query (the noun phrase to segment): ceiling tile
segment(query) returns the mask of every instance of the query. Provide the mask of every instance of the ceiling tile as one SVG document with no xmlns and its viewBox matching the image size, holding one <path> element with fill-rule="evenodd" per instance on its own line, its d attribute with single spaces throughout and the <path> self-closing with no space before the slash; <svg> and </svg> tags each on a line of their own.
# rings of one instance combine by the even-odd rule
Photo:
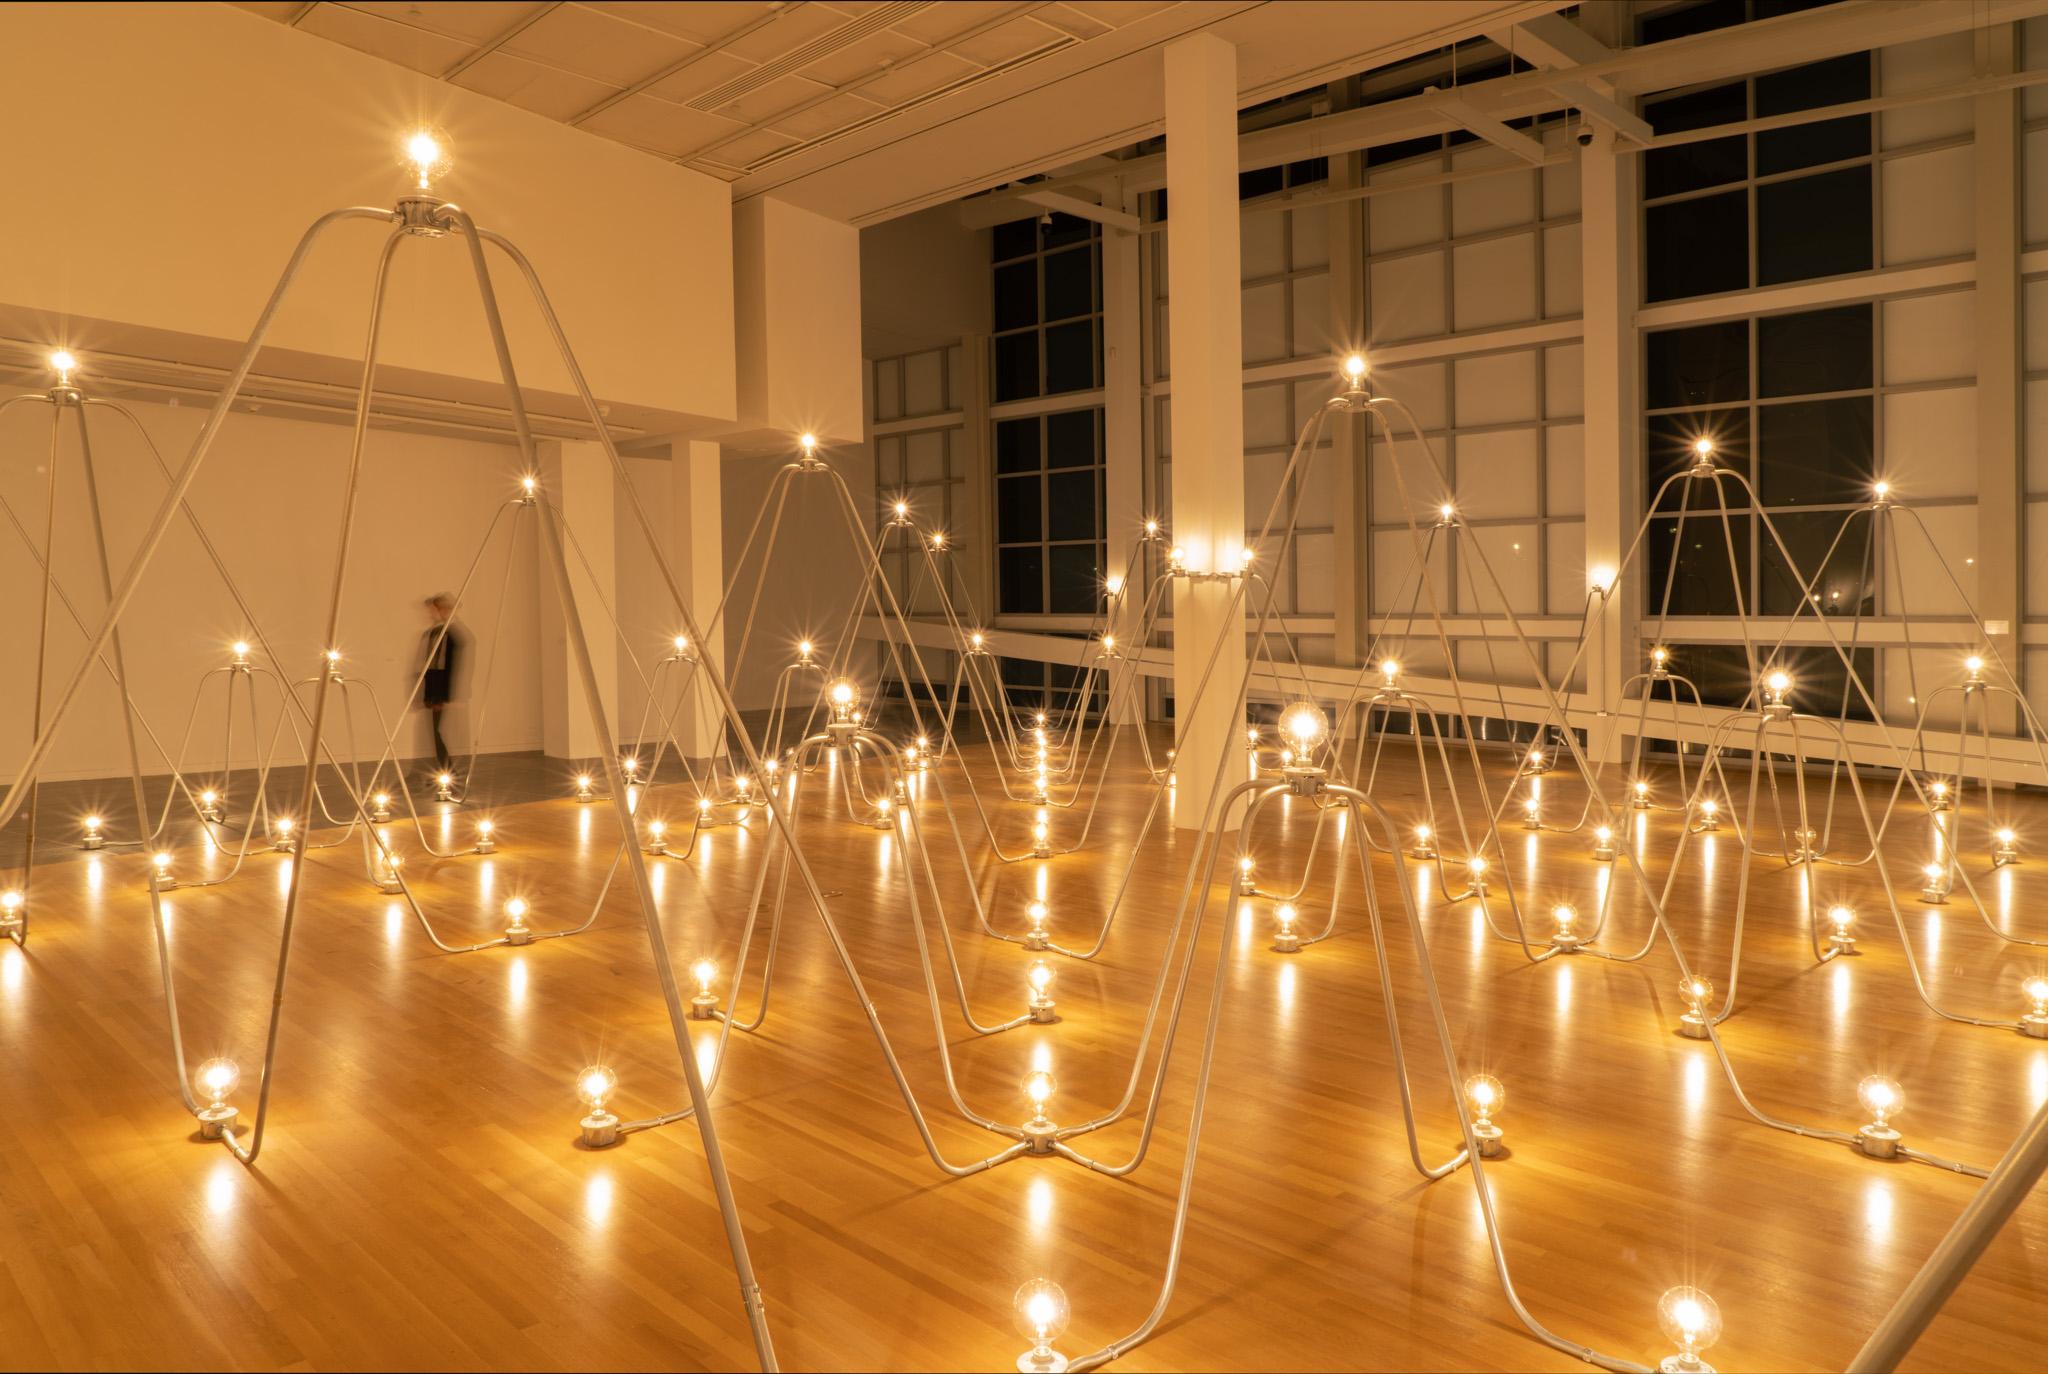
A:
<svg viewBox="0 0 2048 1374">
<path fill-rule="evenodd" d="M 1051 46 L 1070 46 L 1073 40 L 1066 35 L 1027 18 L 1013 21 L 966 40 L 949 44 L 948 51 L 988 67 L 996 67 Z"/>
<path fill-rule="evenodd" d="M 695 45 L 575 4 L 562 4 L 505 44 L 504 51 L 623 89 L 699 50 Z"/>
<path fill-rule="evenodd" d="M 548 6 L 535 0 L 479 0 L 475 3 L 423 3 L 419 0 L 349 0 L 346 5 L 325 4 L 322 9 L 349 8 L 480 45 L 494 39 L 537 10 Z"/>
<path fill-rule="evenodd" d="M 896 63 L 925 51 L 927 45 L 893 31 L 883 30 L 805 66 L 801 74 L 834 86 L 841 86 L 873 75 Z"/>
<path fill-rule="evenodd" d="M 773 12 L 773 7 L 765 0 L 612 0 L 591 0 L 587 7 L 633 24 L 700 44 L 713 43 L 756 19 Z"/>
<path fill-rule="evenodd" d="M 830 88 L 818 82 L 795 76 L 784 76 L 720 107 L 718 112 L 754 124 L 767 124 L 784 112 L 831 93 Z"/>
<path fill-rule="evenodd" d="M 1174 7 L 1175 0 L 1063 0 L 1064 7 L 1079 12 L 1112 28 L 1120 28 L 1167 9 Z"/>
<path fill-rule="evenodd" d="M 850 21 L 848 16 L 834 12 L 822 5 L 808 4 L 798 8 L 787 8 L 778 14 L 775 21 L 734 42 L 727 50 L 739 56 L 761 62 L 781 57 L 792 49 L 816 39 Z"/>
<path fill-rule="evenodd" d="M 234 7 L 241 8 L 266 18 L 281 22 L 288 22 L 303 6 L 303 0 L 233 0 Z"/>
<path fill-rule="evenodd" d="M 437 75 L 473 49 L 472 44 L 339 5 L 325 4 L 318 6 L 297 26 L 300 30 L 421 72 Z"/>
<path fill-rule="evenodd" d="M 894 31 L 911 36 L 928 45 L 944 47 L 950 39 L 977 26 L 997 19 L 1020 8 L 1016 0 L 952 0 L 948 3 L 935 5 L 890 26 Z"/>
<path fill-rule="evenodd" d="M 625 99 L 587 120 L 580 127 L 598 135 L 614 138 L 675 158 L 732 133 L 744 131 L 747 127 L 739 122 L 640 94 Z"/>
<path fill-rule="evenodd" d="M 980 69 L 977 65 L 947 53 L 934 53 L 928 56 L 902 65 L 863 88 L 863 93 L 893 104 L 900 104 L 919 97 L 977 73 Z"/>
<path fill-rule="evenodd" d="M 677 103 L 687 103 L 701 94 L 755 69 L 758 64 L 722 51 L 703 53 L 680 71 L 649 88 L 650 92 Z"/>
<path fill-rule="evenodd" d="M 768 130 L 757 130 L 717 149 L 713 156 L 721 163 L 749 166 L 762 159 L 795 145 L 795 140 Z"/>
<path fill-rule="evenodd" d="M 1110 31 L 1111 26 L 1085 13 L 1073 4 L 1062 3 L 1050 5 L 1034 12 L 1035 17 L 1046 23 L 1083 39 L 1097 37 Z"/>
<path fill-rule="evenodd" d="M 880 113 L 888 107 L 854 94 L 842 94 L 811 109 L 774 118 L 766 122 L 774 129 L 805 141 L 810 141 L 831 135 Z"/>
<path fill-rule="evenodd" d="M 566 120 L 614 92 L 615 88 L 593 80 L 538 64 L 500 50 L 486 55 L 457 77 L 454 84 L 558 120 Z"/>
</svg>

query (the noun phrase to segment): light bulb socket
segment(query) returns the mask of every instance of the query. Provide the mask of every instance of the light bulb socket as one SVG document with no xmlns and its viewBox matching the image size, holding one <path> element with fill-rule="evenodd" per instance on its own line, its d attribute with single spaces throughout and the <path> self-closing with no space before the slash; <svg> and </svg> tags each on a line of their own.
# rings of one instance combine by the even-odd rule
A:
<svg viewBox="0 0 2048 1374">
<path fill-rule="evenodd" d="M 2029 1012 L 2021 1017 L 2017 1024 L 2017 1029 L 2022 1035 L 2038 1039 L 2048 1039 L 2048 1012 Z"/>
<path fill-rule="evenodd" d="M 525 946 L 532 942 L 534 933 L 526 923 L 523 915 L 513 918 L 513 923 L 507 927 L 504 938 L 506 943 L 513 946 Z"/>
<path fill-rule="evenodd" d="M 1525 808 L 1522 825 L 1525 830 L 1534 831 L 1540 831 L 1544 828 L 1539 809 Z"/>
<path fill-rule="evenodd" d="M 87 831 L 80 841 L 80 848 L 89 851 L 96 851 L 104 848 L 104 836 L 97 831 Z"/>
<path fill-rule="evenodd" d="M 473 852 L 480 855 L 486 855 L 494 853 L 496 849 L 494 834 L 479 834 L 476 840 Z"/>
<path fill-rule="evenodd" d="M 1879 1123 L 1871 1123 L 1860 1128 L 1857 1133 L 1855 1143 L 1860 1152 L 1871 1158 L 1889 1160 L 1898 1158 L 1901 1147 L 1902 1137 L 1896 1129 Z"/>
<path fill-rule="evenodd" d="M 580 1120 L 580 1146 L 590 1149 L 602 1149 L 616 1145 L 620 1139 L 620 1120 L 615 1114 L 601 1110 L 594 1110 Z"/>
<path fill-rule="evenodd" d="M 1945 875 L 1928 880 L 1921 890 L 1919 899 L 1922 904 L 1931 905 L 1945 905 L 1948 901 L 1949 886 Z"/>
<path fill-rule="evenodd" d="M 1697 1040 L 1705 1040 L 1710 1039 L 1709 1019 L 1703 1009 L 1693 1009 L 1681 1014 L 1679 1033 L 1682 1037 Z"/>
<path fill-rule="evenodd" d="M 577 788 L 574 799 L 581 804 L 586 804 L 596 802 L 597 798 L 593 788 L 588 785 L 582 785 Z"/>
<path fill-rule="evenodd" d="M 663 837 L 651 837 L 644 846 L 644 852 L 651 856 L 668 856 L 670 852 Z"/>
<path fill-rule="evenodd" d="M 2000 844 L 1993 852 L 1993 863 L 1995 868 L 2017 864 L 2019 860 L 2019 855 L 2015 846 L 2004 844 Z"/>
<path fill-rule="evenodd" d="M 1857 942 L 1853 934 L 1841 931 L 1830 932 L 1828 941 L 1830 955 L 1835 957 L 1859 955 L 1860 951 L 1856 948 Z"/>
<path fill-rule="evenodd" d="M 272 847 L 275 852 L 290 854 L 294 849 L 294 843 L 292 835 L 288 833 L 279 833 L 273 839 Z"/>
<path fill-rule="evenodd" d="M 1020 1138 L 1026 1145 L 1028 1155 L 1052 1155 L 1057 1136 L 1057 1127 L 1044 1113 L 1042 1109 L 1022 1125 Z"/>
<path fill-rule="evenodd" d="M 1479 1155 L 1484 1158 L 1496 1158 L 1502 1155 L 1504 1148 L 1504 1132 L 1497 1124 L 1486 1118 L 1480 1118 L 1472 1123 L 1471 1132 L 1477 1144 Z"/>
<path fill-rule="evenodd" d="M 1575 954 L 1588 942 L 1585 938 L 1575 933 L 1560 932 L 1553 933 L 1549 941 L 1549 948 L 1561 954 Z"/>
<path fill-rule="evenodd" d="M 27 906 L 26 899 L 10 908 L 0 908 L 0 936 L 20 940 L 26 927 L 26 916 Z"/>
<path fill-rule="evenodd" d="M 235 1107 L 222 1103 L 215 1103 L 197 1111 L 196 1116 L 200 1124 L 201 1139 L 213 1140 L 222 1138 L 226 1130 L 232 1127 L 239 1114 Z"/>
<path fill-rule="evenodd" d="M 1694 828 L 1695 833 L 1710 833 L 1717 832 L 1720 828 L 1718 812 L 1706 812 L 1702 811 L 1698 815 Z"/>
<path fill-rule="evenodd" d="M 219 824 L 225 821 L 225 811 L 217 798 L 214 802 L 202 802 L 199 808 L 199 815 L 203 822 Z"/>
<path fill-rule="evenodd" d="M 1314 797 L 1323 793 L 1327 780 L 1327 770 L 1305 763 L 1292 763 L 1281 770 L 1292 795 L 1303 797 Z"/>
<path fill-rule="evenodd" d="M 1065 1374 L 1070 1362 L 1066 1356 L 1048 1346 L 1042 1346 L 1026 1352 L 1018 1357 L 1015 1368 L 1022 1374 Z"/>
<path fill-rule="evenodd" d="M 1653 809 L 1653 802 L 1648 792 L 1632 792 L 1630 803 L 1632 809 L 1646 811 Z"/>
<path fill-rule="evenodd" d="M 1619 857 L 1611 834 L 1607 839 L 1602 840 L 1597 838 L 1591 856 L 1595 861 L 1606 862 L 1613 862 Z"/>
<path fill-rule="evenodd" d="M 689 1010 L 689 1018 L 693 1020 L 715 1020 L 718 1013 L 719 1000 L 716 994 L 708 992 L 698 992 L 692 999 Z"/>
<path fill-rule="evenodd" d="M 377 885 L 380 891 L 387 894 L 396 895 L 401 895 L 404 891 L 398 872 L 392 869 L 388 869 L 379 875 Z"/>
<path fill-rule="evenodd" d="M 1410 857 L 1417 860 L 1435 860 L 1438 856 L 1438 852 L 1430 839 L 1420 839 L 1408 851 Z"/>
<path fill-rule="evenodd" d="M 1302 941 L 1298 929 L 1289 928 L 1276 931 L 1271 948 L 1274 952 L 1289 954 L 1299 953 L 1302 948 Z"/>
<path fill-rule="evenodd" d="M 1718 1374 L 1714 1367 L 1696 1355 L 1688 1355 L 1680 1353 L 1663 1357 L 1657 1367 L 1660 1374 Z"/>
<path fill-rule="evenodd" d="M 1029 1004 L 1029 1016 L 1034 1023 L 1051 1024 L 1058 1021 L 1055 1000 L 1042 994 L 1034 994 Z"/>
<path fill-rule="evenodd" d="M 1049 947 L 1049 937 L 1046 932 L 1038 930 L 1028 930 L 1023 937 L 1024 948 L 1033 951 L 1046 951 Z"/>
</svg>

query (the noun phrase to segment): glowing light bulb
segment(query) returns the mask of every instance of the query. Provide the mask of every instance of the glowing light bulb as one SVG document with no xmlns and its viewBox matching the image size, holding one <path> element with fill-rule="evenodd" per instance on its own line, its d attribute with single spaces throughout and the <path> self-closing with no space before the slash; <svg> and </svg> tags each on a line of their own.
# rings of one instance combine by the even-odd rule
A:
<svg viewBox="0 0 2048 1374">
<path fill-rule="evenodd" d="M 1766 677 L 1766 685 L 1770 692 L 1781 697 L 1791 688 L 1791 677 L 1782 670 L 1774 670 Z"/>
<path fill-rule="evenodd" d="M 2024 979 L 2021 986 L 2022 993 L 2029 1003 L 2029 1016 L 2038 1019 L 2048 1019 L 2048 976 L 2036 974 Z"/>
<path fill-rule="evenodd" d="M 1699 976 L 1694 976 L 1682 981 L 1680 990 L 1689 1007 L 1695 1012 L 1700 1011 L 1714 992 L 1714 986 L 1711 981 Z"/>
<path fill-rule="evenodd" d="M 893 508 L 895 514 L 899 519 L 907 515 L 907 503 L 900 500 L 894 503 Z"/>
<path fill-rule="evenodd" d="M 587 773 L 579 773 L 575 778 L 576 800 L 587 802 L 594 798 L 592 774 Z"/>
<path fill-rule="evenodd" d="M 1439 505 L 1439 515 L 1442 522 L 1447 524 L 1453 521 L 1455 514 L 1455 509 L 1453 503 L 1445 502 Z"/>
<path fill-rule="evenodd" d="M 160 875 L 168 871 L 172 861 L 172 855 L 166 851 L 159 851 L 153 857 L 154 867 Z"/>
<path fill-rule="evenodd" d="M 1249 568 L 1255 560 L 1256 554 L 1253 548 L 1247 546 L 1240 549 L 1239 558 L 1240 568 Z"/>
<path fill-rule="evenodd" d="M 1870 1075 L 1860 1081 L 1857 1088 L 1858 1100 L 1875 1125 L 1888 1126 L 1891 1118 L 1899 1114 L 1903 1107 L 1903 1094 L 1897 1082 L 1880 1075 Z"/>
<path fill-rule="evenodd" d="M 476 840 L 476 853 L 492 853 L 495 847 L 495 825 L 493 820 L 488 817 L 478 818 L 475 824 Z"/>
<path fill-rule="evenodd" d="M 1121 575 L 1112 573 L 1105 580 L 1105 590 L 1109 596 L 1114 597 L 1121 594 L 1125 582 Z"/>
<path fill-rule="evenodd" d="M 1888 481 L 1880 480 L 1874 484 L 1873 491 L 1876 498 L 1881 502 L 1889 498 L 1892 488 Z"/>
<path fill-rule="evenodd" d="M 1493 1118 L 1505 1108 L 1505 1089 L 1497 1078 L 1486 1074 L 1476 1074 L 1467 1078 L 1463 1085 L 1463 1092 L 1471 1124 L 1471 1130 L 1482 1157 L 1495 1157 L 1501 1152 L 1503 1132 Z"/>
<path fill-rule="evenodd" d="M 1260 738 L 1260 731 L 1255 727 L 1247 728 L 1246 737 L 1247 745 L 1254 748 L 1258 745 Z"/>
<path fill-rule="evenodd" d="M 692 975 L 696 982 L 699 993 L 708 993 L 716 976 L 717 970 L 714 962 L 707 958 L 696 961 L 692 967 Z"/>
<path fill-rule="evenodd" d="M 1970 655 L 1964 659 L 1964 665 L 1969 674 L 1974 678 L 1981 676 L 1984 666 L 1984 661 L 1982 657 L 1977 655 Z"/>
<path fill-rule="evenodd" d="M 1168 561 L 1171 568 L 1176 571 L 1180 571 L 1185 568 L 1187 555 L 1185 549 L 1179 545 L 1174 545 L 1168 552 Z"/>
<path fill-rule="evenodd" d="M 834 681 L 828 689 L 828 698 L 837 720 L 843 723 L 850 721 L 853 712 L 859 701 L 859 691 L 853 680 L 841 678 Z"/>
<path fill-rule="evenodd" d="M 1068 1360 L 1052 1347 L 1065 1330 L 1070 1318 L 1069 1302 L 1064 1290 L 1047 1278 L 1040 1277 L 1031 1280 L 1019 1287 L 1013 1299 L 1020 1331 L 1033 1343 L 1031 1349 L 1017 1358 L 1016 1367 L 1025 1374 L 1054 1374 L 1067 1368 Z"/>
<path fill-rule="evenodd" d="M 1160 528 L 1159 523 L 1156 519 L 1147 519 L 1144 523 L 1144 531 L 1147 537 L 1156 537 L 1159 533 Z"/>
<path fill-rule="evenodd" d="M 1105 653 L 1114 653 L 1116 640 L 1113 634 L 1106 633 L 1101 636 L 1101 645 Z"/>
<path fill-rule="evenodd" d="M 1398 660 L 1391 658 L 1385 658 L 1379 665 L 1379 671 L 1383 679 L 1383 685 L 1388 689 L 1393 689 L 1397 683 L 1403 667 Z"/>
<path fill-rule="evenodd" d="M 1420 824 L 1415 827 L 1415 838 L 1421 842 L 1426 842 L 1431 839 L 1433 832 L 1431 827 L 1426 824 Z"/>
<path fill-rule="evenodd" d="M 1345 358 L 1342 366 L 1345 374 L 1355 386 L 1366 376 L 1368 369 L 1367 359 L 1361 353 L 1352 353 Z"/>
<path fill-rule="evenodd" d="M 194 1079 L 195 1086 L 213 1107 L 221 1107 L 240 1084 L 239 1066 L 232 1060 L 220 1056 L 207 1060 L 199 1066 Z"/>
<path fill-rule="evenodd" d="M 1027 981 L 1035 994 L 1042 995 L 1048 991 L 1055 981 L 1055 972 L 1050 964 L 1042 960 L 1035 960 L 1027 967 Z"/>
<path fill-rule="evenodd" d="M 675 652 L 679 654 L 684 653 L 689 648 L 689 641 L 686 635 L 679 634 L 674 636 L 672 642 Z"/>
<path fill-rule="evenodd" d="M 577 1085 L 578 1095 L 593 1114 L 603 1112 L 607 1101 L 617 1089 L 618 1079 L 616 1072 L 606 1066 L 590 1066 L 578 1074 Z"/>
<path fill-rule="evenodd" d="M 1691 447 L 1694 454 L 1697 458 L 1704 459 L 1712 457 L 1715 451 L 1715 444 L 1711 437 L 1703 435 L 1695 439 Z"/>
<path fill-rule="evenodd" d="M 1282 713 L 1281 726 L 1296 748 L 1304 754 L 1309 754 L 1323 739 L 1329 727 L 1323 711 L 1311 701 L 1299 701 L 1287 707 Z"/>
<path fill-rule="evenodd" d="M 25 901 L 24 895 L 17 889 L 10 889 L 0 893 L 0 924 L 11 924 L 17 922 Z"/>
<path fill-rule="evenodd" d="M 521 479 L 522 492 L 529 498 L 537 492 L 537 478 L 528 474 Z"/>
<path fill-rule="evenodd" d="M 970 639 L 972 647 L 976 650 L 982 649 L 985 644 L 985 637 L 982 632 L 976 631 L 971 634 Z"/>
<path fill-rule="evenodd" d="M 814 433 L 806 432 L 799 436 L 799 444 L 806 457 L 813 456 L 818 445 L 818 441 Z"/>
<path fill-rule="evenodd" d="M 415 189 L 419 192 L 430 192 L 434 177 L 447 173 L 450 163 L 446 139 L 434 131 L 422 129 L 414 132 L 405 141 L 402 158 L 410 167 L 416 179 Z"/>
<path fill-rule="evenodd" d="M 1553 907 L 1552 914 L 1556 929 L 1556 938 L 1576 943 L 1575 924 L 1577 917 L 1576 908 L 1569 903 L 1560 903 Z"/>
<path fill-rule="evenodd" d="M 1057 1088 L 1056 1079 L 1048 1070 L 1038 1069 L 1026 1074 L 1021 1084 L 1024 1095 L 1031 1104 L 1037 1117 L 1043 1118 L 1046 1108 L 1055 1095 Z"/>
<path fill-rule="evenodd" d="M 48 361 L 52 369 L 58 372 L 60 385 L 68 385 L 69 375 L 77 366 L 76 358 L 66 350 L 59 350 L 50 354 Z"/>
<path fill-rule="evenodd" d="M 1043 932 L 1049 913 L 1049 909 L 1046 903 L 1040 900 L 1034 900 L 1027 907 L 1027 917 L 1034 932 Z"/>
<path fill-rule="evenodd" d="M 530 907 L 525 899 L 515 896 L 506 901 L 503 908 L 507 919 L 505 937 L 508 943 L 518 945 L 529 943 L 531 939 L 531 932 L 525 921 Z"/>
<path fill-rule="evenodd" d="M 1651 650 L 1650 656 L 1654 669 L 1663 670 L 1668 664 L 1670 656 L 1668 649 L 1660 646 Z"/>
<path fill-rule="evenodd" d="M 1616 578 L 1616 572 L 1612 567 L 1602 565 L 1589 570 L 1588 582 L 1591 589 L 1604 595 L 1610 591 Z"/>
<path fill-rule="evenodd" d="M 1712 1368 L 1701 1358 L 1701 1353 L 1712 1346 L 1722 1333 L 1722 1319 L 1718 1307 L 1710 1296 L 1691 1286 L 1669 1288 L 1660 1298 L 1657 1307 L 1659 1325 L 1666 1336 L 1678 1345 L 1678 1353 L 1661 1361 L 1659 1368 L 1672 1374 L 1707 1374 Z"/>
<path fill-rule="evenodd" d="M 1297 953 L 1302 947 L 1297 925 L 1299 913 L 1291 903 L 1280 903 L 1275 910 L 1275 934 L 1272 947 L 1276 952 Z"/>
<path fill-rule="evenodd" d="M 209 808 L 217 805 L 219 800 L 219 794 L 211 788 L 201 791 L 200 798 L 202 805 Z M 389 799 L 380 793 L 380 801 Z"/>
<path fill-rule="evenodd" d="M 237 640 L 230 646 L 237 662 L 246 662 L 250 651 L 250 646 L 247 641 Z"/>
<path fill-rule="evenodd" d="M 338 649 L 330 649 L 325 652 L 325 657 L 330 665 L 337 664 L 341 661 L 342 655 Z"/>
<path fill-rule="evenodd" d="M 1468 872 L 1475 878 L 1482 878 L 1486 872 L 1488 867 L 1487 860 L 1482 856 L 1474 856 L 1467 861 Z"/>
</svg>

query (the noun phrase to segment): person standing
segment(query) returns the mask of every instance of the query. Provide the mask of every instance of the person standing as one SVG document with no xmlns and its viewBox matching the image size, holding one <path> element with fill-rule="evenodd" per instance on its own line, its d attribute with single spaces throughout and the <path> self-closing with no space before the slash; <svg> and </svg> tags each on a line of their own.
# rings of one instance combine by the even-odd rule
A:
<svg viewBox="0 0 2048 1374">
<path fill-rule="evenodd" d="M 422 637 L 421 666 L 421 704 L 427 712 L 432 746 L 438 772 L 451 771 L 452 759 L 443 734 L 445 711 L 455 701 L 456 676 L 466 641 L 453 620 L 454 600 L 446 593 L 437 593 L 426 598 L 423 603 L 430 622 Z"/>
</svg>

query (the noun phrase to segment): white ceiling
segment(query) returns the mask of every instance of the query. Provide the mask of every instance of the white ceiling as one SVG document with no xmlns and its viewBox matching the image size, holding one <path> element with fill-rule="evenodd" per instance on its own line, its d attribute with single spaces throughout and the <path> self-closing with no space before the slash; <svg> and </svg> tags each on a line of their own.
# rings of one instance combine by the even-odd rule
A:
<svg viewBox="0 0 2048 1374">
<path fill-rule="evenodd" d="M 1164 110 L 1157 47 L 1188 32 L 1210 28 L 1239 44 L 1242 97 L 1249 102 L 1425 50 L 1510 18 L 1559 8 L 1565 0 L 1378 0 L 1354 3 L 1292 0 L 701 0 L 696 3 L 527 0 L 237 0 L 238 7 L 734 183 L 735 198 L 768 192 L 851 223 L 873 223 L 1156 133 Z"/>
</svg>

